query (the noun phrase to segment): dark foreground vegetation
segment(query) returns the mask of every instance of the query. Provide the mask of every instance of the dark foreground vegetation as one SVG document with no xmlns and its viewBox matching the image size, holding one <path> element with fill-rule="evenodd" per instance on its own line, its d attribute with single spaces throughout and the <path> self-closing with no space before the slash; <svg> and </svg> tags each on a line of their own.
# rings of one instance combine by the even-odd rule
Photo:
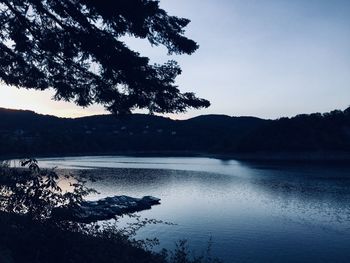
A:
<svg viewBox="0 0 350 263">
<path fill-rule="evenodd" d="M 130 241 L 126 237 L 110 231 L 105 231 L 95 232 L 86 230 L 84 231 L 77 229 L 70 230 L 59 227 L 50 222 L 42 223 L 29 220 L 25 217 L 6 213 L 0 213 L 0 262 L 4 263 L 17 262 L 97 262 L 166 262 L 162 256 L 145 250 L 141 247 Z"/>
<path fill-rule="evenodd" d="M 137 230 L 149 223 L 158 223 L 154 220 L 145 220 L 135 216 L 136 221 L 125 228 L 118 228 L 118 222 L 84 224 L 70 221 L 63 221 L 53 218 L 51 212 L 55 207 L 76 208 L 92 190 L 85 187 L 84 181 L 67 176 L 61 177 L 53 170 L 41 170 L 35 160 L 26 160 L 21 164 L 30 168 L 15 169 L 4 164 L 0 165 L 0 263 L 14 263 L 33 262 L 37 263 L 58 262 L 62 263 L 66 262 L 83 263 L 95 262 L 102 263 L 106 262 L 131 263 L 137 262 L 182 263 L 220 262 L 211 258 L 209 249 L 206 255 L 196 258 L 191 256 L 185 241 L 179 241 L 174 251 L 163 250 L 159 253 L 154 252 L 149 249 L 158 244 L 157 239 L 151 240 L 138 240 L 134 238 Z M 63 191 L 57 182 L 65 178 L 71 182 L 69 191 Z"/>
<path fill-rule="evenodd" d="M 129 238 L 126 234 L 114 227 L 99 230 L 93 226 L 82 228 L 70 228 L 66 229 L 58 226 L 49 221 L 43 222 L 32 221 L 25 217 L 8 213 L 0 212 L 0 263 L 29 263 L 33 262 L 38 263 L 57 263 L 74 262 L 81 263 L 111 263 L 115 262 L 122 263 L 152 263 L 183 263 L 220 262 L 219 260 L 213 259 L 209 256 L 193 258 L 185 241 L 179 241 L 174 251 L 168 251 L 164 250 L 159 253 L 152 252 L 145 247 L 143 242 L 138 242 Z"/>
<path fill-rule="evenodd" d="M 0 155 L 6 156 L 51 155 L 135 153 L 165 153 L 169 152 L 183 154 L 199 153 L 210 154 L 226 154 L 231 155 L 264 153 L 268 154 L 323 153 L 327 154 L 350 155 L 350 108 L 343 111 L 337 110 L 322 114 L 318 113 L 274 120 L 267 120 L 251 117 L 231 117 L 223 115 L 208 115 L 180 121 L 162 117 L 138 114 L 123 118 L 117 118 L 111 115 L 103 115 L 71 119 L 37 114 L 30 111 L 21 111 L 0 109 Z"/>
</svg>

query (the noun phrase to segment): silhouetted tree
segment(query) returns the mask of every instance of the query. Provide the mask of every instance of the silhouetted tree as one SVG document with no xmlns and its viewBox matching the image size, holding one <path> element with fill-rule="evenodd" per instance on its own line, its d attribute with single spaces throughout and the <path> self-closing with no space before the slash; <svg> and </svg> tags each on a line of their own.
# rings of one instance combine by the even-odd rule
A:
<svg viewBox="0 0 350 263">
<path fill-rule="evenodd" d="M 107 110 L 117 114 L 130 113 L 134 108 L 147 109 L 151 112 L 184 112 L 188 107 L 199 108 L 209 106 L 209 101 L 197 98 L 193 93 L 181 93 L 174 82 L 177 75 L 181 73 L 181 69 L 176 62 L 171 60 L 163 65 L 151 65 L 149 59 L 132 50 L 121 40 L 124 35 L 148 40 L 153 45 L 164 45 L 170 54 L 192 54 L 198 47 L 197 43 L 184 36 L 184 29 L 190 21 L 186 19 L 168 15 L 159 5 L 158 0 L 107 0 L 103 1 L 87 0 L 0 0 L 0 77 L 6 84 L 30 89 L 43 90 L 50 88 L 55 90 L 54 99 L 72 101 L 81 106 L 87 106 L 93 103 L 103 104 Z"/>
</svg>

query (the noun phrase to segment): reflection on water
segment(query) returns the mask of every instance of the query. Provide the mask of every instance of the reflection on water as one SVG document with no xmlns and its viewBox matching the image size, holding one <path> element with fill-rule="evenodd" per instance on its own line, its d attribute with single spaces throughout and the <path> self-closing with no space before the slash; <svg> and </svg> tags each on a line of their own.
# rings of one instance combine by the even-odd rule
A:
<svg viewBox="0 0 350 263">
<path fill-rule="evenodd" d="M 139 197 L 146 195 L 152 195 L 162 199 L 162 204 L 140 214 L 145 217 L 172 222 L 178 224 L 174 226 L 164 225 L 148 226 L 139 233 L 140 237 L 159 237 L 163 247 L 172 247 L 176 240 L 186 238 L 198 253 L 205 248 L 210 237 L 214 240 L 213 250 L 215 254 L 223 258 L 228 262 L 349 262 L 350 249 L 350 167 L 322 165 L 286 165 L 249 164 L 232 161 L 203 158 L 144 158 L 122 157 L 73 157 L 40 159 L 41 166 L 75 169 L 86 169 L 85 173 L 101 179 L 91 185 L 102 194 L 94 198 L 123 194 Z"/>
</svg>

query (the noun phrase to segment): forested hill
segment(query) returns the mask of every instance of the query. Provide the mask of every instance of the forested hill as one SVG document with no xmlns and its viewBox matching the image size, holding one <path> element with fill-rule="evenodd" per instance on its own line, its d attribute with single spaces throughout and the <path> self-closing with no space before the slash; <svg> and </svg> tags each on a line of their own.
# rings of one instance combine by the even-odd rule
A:
<svg viewBox="0 0 350 263">
<path fill-rule="evenodd" d="M 232 117 L 221 115 L 208 115 L 180 121 L 162 117 L 138 114 L 119 119 L 111 115 L 100 115 L 73 119 L 42 115 L 29 111 L 24 111 L 0 109 L 0 155 L 32 154 L 42 154 L 48 155 L 55 154 L 77 154 L 127 152 L 217 152 L 226 147 L 235 148 L 241 139 L 268 121 L 250 117 Z"/>
<path fill-rule="evenodd" d="M 100 115 L 73 119 L 42 115 L 27 111 L 0 109 L 0 152 L 1 156 L 18 155 L 54 155 L 87 154 L 130 153 L 134 152 L 151 153 L 163 153 L 168 152 L 189 153 L 227 154 L 266 152 L 341 152 L 350 153 L 350 108 L 344 111 L 334 111 L 323 114 L 299 115 L 293 118 L 283 118 L 276 120 L 267 120 L 251 117 L 231 117 L 223 115 L 205 115 L 186 120 L 174 120 L 164 117 L 136 114 L 124 119 L 119 119 L 111 115 Z"/>
<path fill-rule="evenodd" d="M 239 148 L 234 150 L 239 150 L 247 152 L 257 151 L 274 152 L 282 151 L 287 152 L 345 152 L 350 153 L 350 107 L 343 111 L 337 110 L 325 114 L 316 113 L 308 115 L 302 114 L 292 118 L 283 118 L 269 122 L 266 125 L 262 126 L 240 142 Z"/>
</svg>

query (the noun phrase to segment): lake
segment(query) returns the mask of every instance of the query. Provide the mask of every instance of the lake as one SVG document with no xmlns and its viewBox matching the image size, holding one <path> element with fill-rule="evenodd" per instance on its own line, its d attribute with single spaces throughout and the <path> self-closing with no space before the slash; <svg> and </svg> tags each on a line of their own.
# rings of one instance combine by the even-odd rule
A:
<svg viewBox="0 0 350 263">
<path fill-rule="evenodd" d="M 129 195 L 135 197 L 150 195 L 161 198 L 161 204 L 139 214 L 144 217 L 173 222 L 177 225 L 167 225 L 159 224 L 147 226 L 139 232 L 139 237 L 146 238 L 158 237 L 161 242 L 160 247 L 170 248 L 174 246 L 174 242 L 180 239 L 187 239 L 191 249 L 200 254 L 205 250 L 211 237 L 213 254 L 228 262 L 349 262 L 350 254 L 350 166 L 345 165 L 253 163 L 205 158 L 153 158 L 104 156 L 106 157 L 76 157 L 39 159 L 40 166 L 73 169 L 85 169 L 87 173 L 95 175 L 102 178 L 91 185 L 100 192 L 99 198 L 116 195 Z"/>
</svg>

